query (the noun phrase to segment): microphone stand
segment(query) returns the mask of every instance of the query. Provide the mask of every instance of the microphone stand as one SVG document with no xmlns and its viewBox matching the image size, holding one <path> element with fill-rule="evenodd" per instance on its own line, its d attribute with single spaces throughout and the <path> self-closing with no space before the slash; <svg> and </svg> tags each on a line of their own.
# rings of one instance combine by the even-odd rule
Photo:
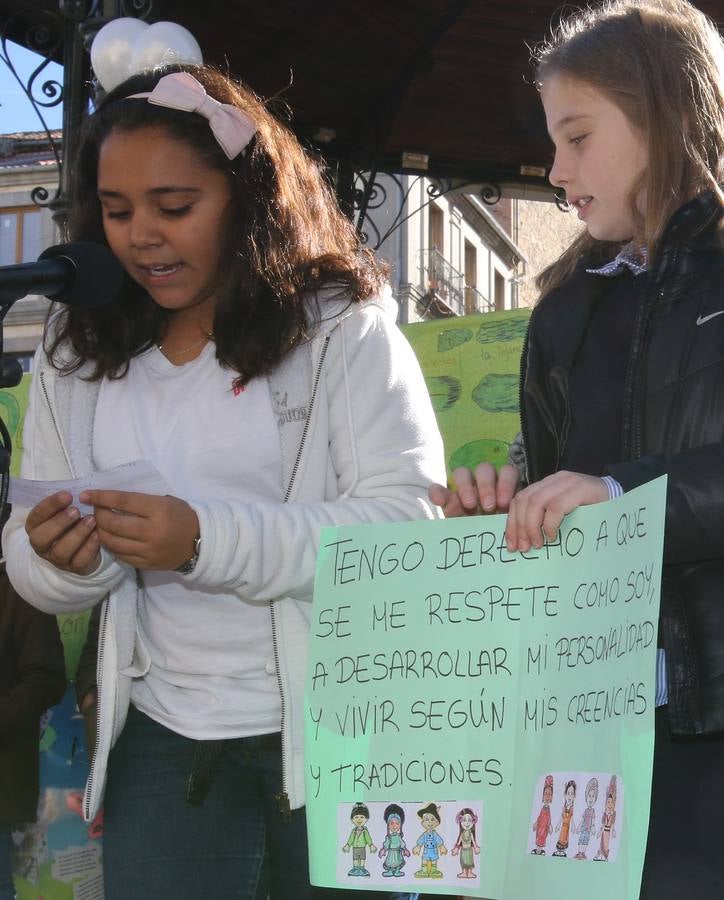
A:
<svg viewBox="0 0 724 900">
<path fill-rule="evenodd" d="M 0 388 L 16 387 L 22 379 L 23 372 L 20 363 L 14 359 L 5 359 L 3 351 L 3 326 L 5 317 L 13 303 L 25 295 L 24 290 L 19 293 L 11 288 L 0 290 Z M 0 525 L 4 525 L 9 513 L 7 499 L 9 490 L 10 466 L 12 447 L 11 437 L 4 421 L 0 417 Z"/>
</svg>

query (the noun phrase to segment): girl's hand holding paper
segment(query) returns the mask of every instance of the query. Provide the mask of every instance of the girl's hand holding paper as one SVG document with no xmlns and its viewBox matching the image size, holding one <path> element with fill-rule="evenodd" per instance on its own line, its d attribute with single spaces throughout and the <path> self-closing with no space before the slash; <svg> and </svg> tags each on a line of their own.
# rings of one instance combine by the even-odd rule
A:
<svg viewBox="0 0 724 900">
<path fill-rule="evenodd" d="M 25 528 L 31 545 L 36 554 L 59 569 L 80 575 L 90 574 L 98 567 L 100 560 L 100 543 L 93 515 L 81 517 L 77 507 L 71 506 L 72 496 L 68 491 L 61 491 L 44 499 L 31 509 L 26 520 Z"/>
<path fill-rule="evenodd" d="M 106 491 L 83 491 L 80 496 L 81 501 L 94 506 L 100 543 L 119 559 L 141 570 L 175 570 L 193 555 L 194 543 L 199 534 L 199 524 L 195 511 L 184 501 L 170 495 L 163 496 L 110 490 Z"/>
</svg>

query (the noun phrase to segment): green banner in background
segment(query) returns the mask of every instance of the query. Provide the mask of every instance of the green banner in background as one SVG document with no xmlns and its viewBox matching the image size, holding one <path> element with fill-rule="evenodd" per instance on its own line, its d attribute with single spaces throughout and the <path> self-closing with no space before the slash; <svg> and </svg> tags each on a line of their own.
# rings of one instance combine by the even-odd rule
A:
<svg viewBox="0 0 724 900">
<path fill-rule="evenodd" d="M 6 388 L 0 389 L 0 417 L 8 430 L 12 443 L 12 450 L 10 474 L 15 477 L 19 476 L 22 453 L 22 436 L 25 413 L 28 405 L 28 395 L 32 375 L 25 373 L 22 378 L 20 384 L 13 388 Z"/>
<path fill-rule="evenodd" d="M 456 318 L 440 319 L 403 326 L 403 331 L 415 350 L 426 380 L 445 445 L 448 475 L 458 466 L 472 467 L 485 460 L 497 467 L 507 462 L 509 444 L 519 431 L 519 390 L 520 356 L 530 314 L 528 308 Z"/>
<path fill-rule="evenodd" d="M 311 873 L 314 884 L 355 888 L 402 889 L 509 900 L 565 898 L 637 900 L 647 835 L 653 747 L 656 641 L 663 539 L 665 478 L 612 501 L 579 509 L 565 520 L 558 540 L 528 553 L 508 554 L 504 540 L 505 516 L 334 528 L 323 530 L 316 578 L 305 708 L 305 761 Z M 402 811 L 391 829 L 390 809 Z"/>
</svg>

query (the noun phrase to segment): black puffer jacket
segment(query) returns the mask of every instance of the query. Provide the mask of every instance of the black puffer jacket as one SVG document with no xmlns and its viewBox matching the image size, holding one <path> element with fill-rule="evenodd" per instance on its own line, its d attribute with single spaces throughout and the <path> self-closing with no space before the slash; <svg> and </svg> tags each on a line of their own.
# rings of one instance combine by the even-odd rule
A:
<svg viewBox="0 0 724 900">
<path fill-rule="evenodd" d="M 606 467 L 627 491 L 665 473 L 668 477 L 665 548 L 660 633 L 667 652 L 670 727 L 675 735 L 724 733 L 724 252 L 722 248 L 722 208 L 714 194 L 706 194 L 685 205 L 670 220 L 646 282 L 646 289 L 634 326 L 625 385 L 620 459 Z M 569 402 L 569 377 L 593 312 L 611 286 L 611 279 L 586 273 L 584 263 L 568 281 L 545 297 L 532 314 L 524 354 L 521 411 L 529 481 L 536 481 L 559 469 L 572 415 Z"/>
</svg>

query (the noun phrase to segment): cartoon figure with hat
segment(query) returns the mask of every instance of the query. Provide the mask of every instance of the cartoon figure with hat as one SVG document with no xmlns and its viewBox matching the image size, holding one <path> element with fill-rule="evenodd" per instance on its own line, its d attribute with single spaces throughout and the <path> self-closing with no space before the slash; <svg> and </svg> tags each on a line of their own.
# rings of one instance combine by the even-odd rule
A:
<svg viewBox="0 0 724 900">
<path fill-rule="evenodd" d="M 413 874 L 417 878 L 443 878 L 443 873 L 437 868 L 437 862 L 440 856 L 448 854 L 443 839 L 436 831 L 441 821 L 439 806 L 430 802 L 427 806 L 417 811 L 419 817 L 424 830 L 418 839 L 413 851 L 416 856 L 422 853 L 421 868 Z"/>
<path fill-rule="evenodd" d="M 373 854 L 377 849 L 373 843 L 366 824 L 369 819 L 369 809 L 363 804 L 355 802 L 350 815 L 353 826 L 347 841 L 342 848 L 343 852 L 347 852 L 352 848 L 353 858 L 353 867 L 348 871 L 348 876 L 364 876 L 369 877 L 370 873 L 365 866 L 367 846 Z"/>
<path fill-rule="evenodd" d="M 616 835 L 615 825 L 616 817 L 615 804 L 616 806 L 617 784 L 616 775 L 612 774 L 606 793 L 605 809 L 602 815 L 601 823 L 601 827 L 598 833 L 600 840 L 599 850 L 594 858 L 595 861 L 608 861 L 610 849 L 610 843 L 611 837 Z"/>
<path fill-rule="evenodd" d="M 390 804 L 385 809 L 383 817 L 387 825 L 387 833 L 380 850 L 378 856 L 385 859 L 383 866 L 383 877 L 403 877 L 403 869 L 406 859 L 411 855 L 405 844 L 402 828 L 405 817 L 403 809 L 398 804 Z"/>
<path fill-rule="evenodd" d="M 574 858 L 577 860 L 587 860 L 586 853 L 591 836 L 595 831 L 595 805 L 598 799 L 599 791 L 599 785 L 597 777 L 591 777 L 588 782 L 585 790 L 586 808 L 584 812 L 580 823 L 577 829 L 578 835 L 578 847 L 577 852 Z"/>
</svg>

